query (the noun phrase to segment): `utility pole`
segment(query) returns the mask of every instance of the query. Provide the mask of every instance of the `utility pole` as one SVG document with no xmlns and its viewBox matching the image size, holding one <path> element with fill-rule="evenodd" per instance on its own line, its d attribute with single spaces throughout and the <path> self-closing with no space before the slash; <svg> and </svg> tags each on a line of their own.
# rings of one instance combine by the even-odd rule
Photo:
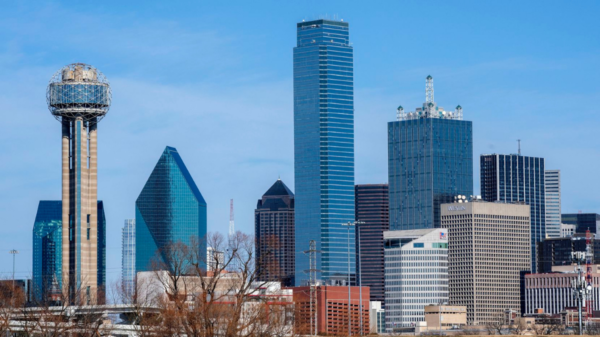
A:
<svg viewBox="0 0 600 337">
<path fill-rule="evenodd" d="M 316 249 L 316 244 L 315 240 L 309 240 L 309 250 L 303 252 L 309 255 L 309 263 L 310 269 L 304 272 L 309 272 L 310 292 L 310 307 L 311 313 L 314 307 L 314 314 L 310 315 L 311 327 L 311 332 L 315 337 L 318 332 L 317 326 L 318 322 L 318 316 L 317 312 L 318 308 L 318 297 L 316 292 L 317 284 L 317 272 L 321 272 L 316 267 L 316 254 L 321 252 Z M 314 334 L 312 329 L 314 325 Z"/>
<path fill-rule="evenodd" d="M 579 334 L 583 335 L 582 308 L 584 304 L 586 299 L 591 293 L 592 285 L 587 283 L 586 279 L 583 275 L 581 264 L 586 261 L 586 252 L 572 252 L 572 260 L 577 263 L 576 271 L 577 273 L 577 278 L 571 281 L 571 286 L 573 291 L 573 295 L 577 301 L 578 305 L 578 314 Z"/>
<path fill-rule="evenodd" d="M 16 254 L 20 253 L 18 251 L 13 249 L 14 250 L 10 250 L 9 254 L 13 255 L 13 262 L 12 281 L 11 300 L 11 306 L 15 307 L 14 306 L 14 302 L 15 284 L 15 262 Z"/>
</svg>

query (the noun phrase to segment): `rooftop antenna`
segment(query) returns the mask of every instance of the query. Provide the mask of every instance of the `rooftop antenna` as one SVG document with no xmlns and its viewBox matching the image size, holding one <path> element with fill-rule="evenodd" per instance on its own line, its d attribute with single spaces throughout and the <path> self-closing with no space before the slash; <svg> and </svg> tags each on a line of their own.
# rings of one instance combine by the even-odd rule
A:
<svg viewBox="0 0 600 337">
<path fill-rule="evenodd" d="M 518 155 L 521 156 L 521 141 L 520 139 L 516 140 L 518 141 Z"/>
<path fill-rule="evenodd" d="M 231 199 L 230 202 L 230 212 L 229 231 L 229 237 L 231 238 L 235 235 L 234 216 L 234 210 L 233 199 Z"/>
<path fill-rule="evenodd" d="M 434 101 L 434 94 L 433 83 L 433 79 L 431 75 L 428 75 L 426 79 L 426 103 L 433 103 Z"/>
</svg>

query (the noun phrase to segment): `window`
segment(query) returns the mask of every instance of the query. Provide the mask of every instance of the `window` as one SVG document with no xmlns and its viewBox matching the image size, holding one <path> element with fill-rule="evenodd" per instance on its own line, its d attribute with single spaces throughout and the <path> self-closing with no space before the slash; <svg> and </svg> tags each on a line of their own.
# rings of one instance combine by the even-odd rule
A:
<svg viewBox="0 0 600 337">
<path fill-rule="evenodd" d="M 90 228 L 87 228 L 87 240 L 90 240 Z"/>
<path fill-rule="evenodd" d="M 424 248 L 424 243 L 413 243 L 413 248 Z"/>
</svg>

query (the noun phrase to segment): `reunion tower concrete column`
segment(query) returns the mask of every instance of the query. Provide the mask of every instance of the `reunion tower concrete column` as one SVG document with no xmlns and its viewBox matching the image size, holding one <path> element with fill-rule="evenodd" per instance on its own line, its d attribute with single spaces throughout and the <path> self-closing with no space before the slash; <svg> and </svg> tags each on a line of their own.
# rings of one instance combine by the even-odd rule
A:
<svg viewBox="0 0 600 337">
<path fill-rule="evenodd" d="M 47 98 L 50 111 L 62 124 L 62 274 L 56 276 L 61 278 L 61 287 L 70 302 L 83 305 L 104 302 L 104 295 L 98 285 L 99 268 L 98 263 L 99 253 L 98 232 L 97 167 L 97 129 L 98 123 L 110 108 L 111 92 L 107 79 L 96 69 L 86 64 L 72 64 L 58 71 L 51 80 L 47 93 Z"/>
</svg>

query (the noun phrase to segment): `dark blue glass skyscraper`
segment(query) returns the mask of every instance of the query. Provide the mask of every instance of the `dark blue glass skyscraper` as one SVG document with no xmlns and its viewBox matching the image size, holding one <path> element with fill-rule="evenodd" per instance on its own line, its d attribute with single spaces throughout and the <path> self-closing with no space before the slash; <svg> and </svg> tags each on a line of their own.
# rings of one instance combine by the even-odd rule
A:
<svg viewBox="0 0 600 337">
<path fill-rule="evenodd" d="M 54 201 L 42 200 L 39 204 L 34 224 L 33 233 L 33 300 L 44 302 L 48 300 L 49 293 L 52 288 L 62 291 L 62 267 L 63 263 L 62 226 L 62 201 Z M 102 201 L 98 201 L 97 204 L 97 238 L 98 242 L 97 251 L 97 257 L 98 303 L 104 303 L 105 295 L 106 273 L 106 220 Z"/>
<path fill-rule="evenodd" d="M 164 256 L 165 250 L 171 244 L 180 242 L 189 246 L 193 243 L 198 244 L 199 256 L 206 256 L 206 247 L 202 243 L 207 233 L 207 205 L 176 149 L 167 146 L 151 174 L 136 202 L 135 238 L 135 272 L 152 270 L 154 260 L 169 264 L 168 256 Z"/>
<path fill-rule="evenodd" d="M 531 215 L 531 250 L 532 272 L 537 271 L 537 245 L 546 238 L 545 184 L 545 163 L 544 158 L 529 157 L 516 154 L 507 155 L 497 154 L 488 154 L 480 156 L 480 171 L 482 200 L 492 202 L 496 201 L 507 202 L 523 202 L 530 205 Z"/>
<path fill-rule="evenodd" d="M 426 102 L 414 112 L 404 112 L 402 107 L 398 107 L 398 121 L 388 122 L 388 158 L 390 230 L 401 230 L 435 228 L 440 228 L 440 204 L 451 203 L 457 195 L 469 196 L 473 194 L 472 122 L 462 120 L 462 108 L 458 105 L 455 111 L 444 111 L 442 107 L 438 107 L 433 99 L 433 78 L 428 76 L 426 82 Z"/>
<path fill-rule="evenodd" d="M 294 130 L 296 209 L 295 218 L 295 243 L 297 252 L 308 249 L 310 240 L 315 240 L 320 253 L 316 267 L 322 271 L 321 277 L 325 280 L 346 280 L 348 276 L 348 255 L 350 255 L 350 273 L 354 279 L 355 268 L 354 227 L 343 227 L 341 223 L 354 222 L 354 115 L 353 92 L 353 49 L 349 41 L 349 26 L 347 22 L 324 20 L 297 23 L 297 45 L 294 49 Z M 295 286 L 301 285 L 309 277 L 304 271 L 309 269 L 309 257 L 304 254 L 296 254 L 295 273 Z M 348 236 L 350 236 L 350 254 L 348 254 Z"/>
</svg>

